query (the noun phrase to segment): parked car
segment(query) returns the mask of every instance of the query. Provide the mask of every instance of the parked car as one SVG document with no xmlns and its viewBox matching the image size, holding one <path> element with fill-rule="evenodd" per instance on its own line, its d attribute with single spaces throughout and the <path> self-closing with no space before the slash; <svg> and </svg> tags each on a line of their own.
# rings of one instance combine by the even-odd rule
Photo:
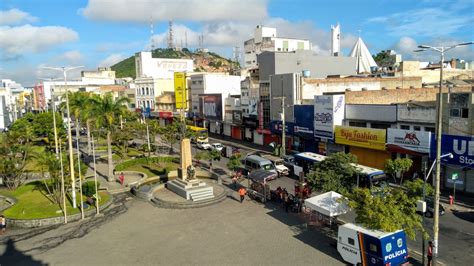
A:
<svg viewBox="0 0 474 266">
<path fill-rule="evenodd" d="M 425 216 L 428 217 L 433 217 L 434 213 L 434 199 L 432 198 L 426 198 L 426 209 Z M 440 202 L 439 207 L 439 215 L 441 216 L 445 214 L 445 209 L 444 207 Z"/>
<path fill-rule="evenodd" d="M 284 164 L 284 160 L 281 158 L 272 155 L 266 154 L 264 154 L 260 156 L 271 161 L 274 165 L 278 173 L 278 177 L 285 176 L 289 175 L 289 170 Z"/>
<path fill-rule="evenodd" d="M 213 143 L 212 145 L 211 143 L 212 149 L 216 150 L 220 152 L 222 152 L 222 151 L 224 147 L 221 143 Z"/>
<path fill-rule="evenodd" d="M 283 157 L 283 165 L 288 168 L 289 174 L 290 177 L 294 175 L 294 171 L 295 161 L 294 157 L 290 155 L 287 155 Z"/>
<path fill-rule="evenodd" d="M 209 143 L 204 141 L 199 141 L 198 139 L 197 144 L 197 148 L 207 150 L 211 150 L 212 148 L 212 147 Z"/>
</svg>

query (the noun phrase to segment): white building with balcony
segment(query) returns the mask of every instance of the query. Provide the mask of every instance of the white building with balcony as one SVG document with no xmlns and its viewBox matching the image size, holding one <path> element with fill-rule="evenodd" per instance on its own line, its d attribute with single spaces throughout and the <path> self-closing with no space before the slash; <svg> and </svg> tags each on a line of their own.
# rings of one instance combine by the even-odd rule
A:
<svg viewBox="0 0 474 266">
<path fill-rule="evenodd" d="M 275 28 L 265 27 L 258 25 L 255 30 L 254 38 L 248 40 L 244 42 L 244 66 L 247 68 L 258 68 L 257 55 L 264 51 L 281 52 L 291 52 L 297 50 L 311 50 L 312 48 L 310 40 L 279 37 L 277 37 L 277 32 Z"/>
</svg>

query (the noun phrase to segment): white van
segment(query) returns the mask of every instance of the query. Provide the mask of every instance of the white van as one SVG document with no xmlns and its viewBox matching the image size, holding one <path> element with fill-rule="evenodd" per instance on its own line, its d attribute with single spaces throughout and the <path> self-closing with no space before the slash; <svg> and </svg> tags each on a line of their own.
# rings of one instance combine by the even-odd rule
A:
<svg viewBox="0 0 474 266">
<path fill-rule="evenodd" d="M 289 169 L 284 165 L 284 161 L 283 159 L 272 155 L 266 154 L 265 155 L 261 155 L 262 157 L 271 161 L 274 165 L 278 173 L 278 176 L 285 176 L 289 175 Z"/>
<path fill-rule="evenodd" d="M 243 161 L 243 164 L 246 170 L 250 172 L 256 170 L 260 170 L 258 169 L 269 171 L 278 174 L 277 170 L 272 162 L 269 160 L 256 155 L 249 155 L 251 156 L 247 156 Z"/>
</svg>

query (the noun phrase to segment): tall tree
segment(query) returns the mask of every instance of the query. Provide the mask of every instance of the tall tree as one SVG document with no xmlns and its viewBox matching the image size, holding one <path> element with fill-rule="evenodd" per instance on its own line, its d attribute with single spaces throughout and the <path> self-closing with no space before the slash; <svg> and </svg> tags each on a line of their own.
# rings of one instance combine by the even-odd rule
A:
<svg viewBox="0 0 474 266">
<path fill-rule="evenodd" d="M 113 170 L 112 145 L 112 140 L 111 136 L 112 132 L 116 127 L 115 123 L 116 123 L 121 115 L 127 112 L 127 108 L 126 103 L 129 102 L 128 98 L 123 97 L 116 100 L 114 100 L 112 94 L 107 94 L 100 98 L 94 98 L 93 108 L 96 118 L 96 123 L 98 127 L 103 127 L 106 132 L 108 156 L 108 180 L 111 181 L 113 180 Z"/>
<path fill-rule="evenodd" d="M 180 136 L 181 127 L 180 123 L 175 122 L 159 129 L 159 133 L 162 140 L 170 145 L 170 149 L 169 152 L 171 155 L 173 147 L 173 146 L 178 140 L 178 136 Z"/>
<path fill-rule="evenodd" d="M 416 213 L 416 198 L 412 198 L 403 189 L 394 189 L 390 187 L 385 187 L 374 192 L 366 188 L 355 188 L 352 193 L 348 194 L 350 207 L 356 211 L 356 222 L 362 224 L 368 228 L 390 232 L 401 229 L 404 229 L 408 237 L 415 240 L 416 231 L 422 231 L 426 235 L 422 223 L 421 216 Z"/>
<path fill-rule="evenodd" d="M 346 194 L 358 183 L 356 178 L 358 170 L 353 164 L 357 162 L 357 160 L 355 156 L 349 153 L 340 152 L 327 156 L 325 160 L 317 164 L 313 170 L 308 174 L 308 179 L 312 186 L 316 189 L 322 190 L 324 192 L 331 191 L 335 191 L 342 194 Z"/>
<path fill-rule="evenodd" d="M 27 163 L 30 158 L 30 149 L 29 145 L 24 144 L 22 139 L 15 139 L 11 137 L 12 132 L 8 132 L 7 134 L 0 136 L 0 178 L 2 178 L 4 183 L 10 190 L 14 190 L 23 183 L 26 179 L 25 172 L 25 168 Z"/>
<path fill-rule="evenodd" d="M 400 179 L 400 186 L 403 182 L 403 179 L 404 173 L 410 169 L 413 163 L 414 162 L 410 159 L 406 158 L 398 158 L 394 160 L 390 159 L 386 160 L 385 167 L 385 172 L 391 175 L 394 179 L 395 180 L 399 175 Z"/>
</svg>

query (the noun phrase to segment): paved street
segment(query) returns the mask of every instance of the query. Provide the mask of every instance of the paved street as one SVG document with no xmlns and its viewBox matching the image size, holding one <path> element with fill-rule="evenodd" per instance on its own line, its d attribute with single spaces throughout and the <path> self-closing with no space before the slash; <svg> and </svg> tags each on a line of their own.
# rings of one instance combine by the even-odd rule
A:
<svg viewBox="0 0 474 266">
<path fill-rule="evenodd" d="M 263 205 L 247 200 L 242 204 L 231 198 L 219 204 L 199 209 L 177 210 L 155 208 L 149 203 L 133 199 L 115 207 L 116 211 L 106 213 L 106 217 L 54 228 L 50 231 L 39 229 L 32 232 L 16 231 L 10 232 L 9 238 L 2 239 L 1 255 L 7 247 L 10 252 L 2 257 L 2 265 L 13 265 L 29 264 L 33 261 L 53 265 L 115 265 L 119 264 L 138 265 L 146 264 L 173 265 L 313 265 L 343 265 L 335 248 L 332 240 L 314 230 L 307 230 L 296 216 L 287 214 L 281 209 Z M 233 193 L 233 198 L 237 198 L 237 194 Z"/>
</svg>

